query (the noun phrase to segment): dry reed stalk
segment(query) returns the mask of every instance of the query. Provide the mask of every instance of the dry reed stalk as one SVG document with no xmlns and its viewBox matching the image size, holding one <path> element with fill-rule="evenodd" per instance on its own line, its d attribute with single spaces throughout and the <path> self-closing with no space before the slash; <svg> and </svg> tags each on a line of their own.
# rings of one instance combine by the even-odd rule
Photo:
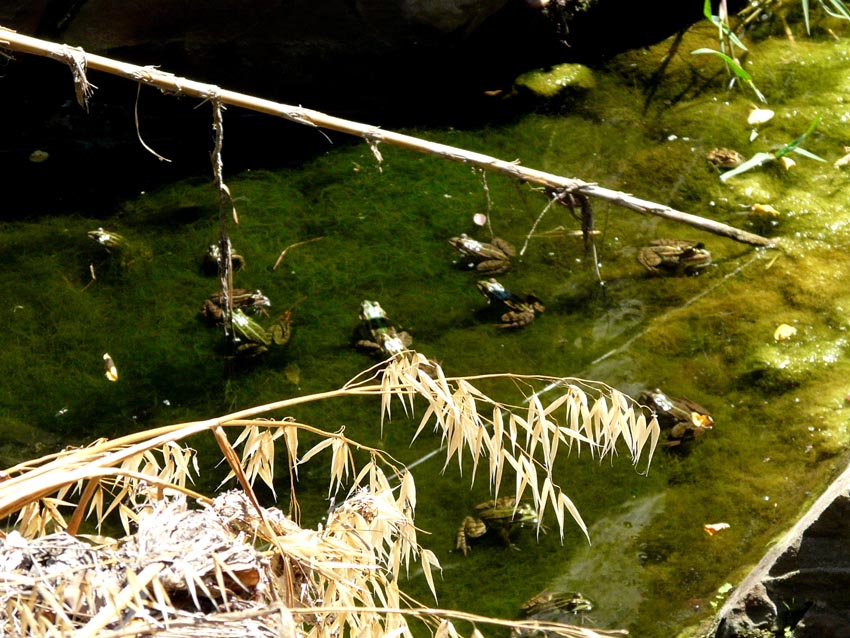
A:
<svg viewBox="0 0 850 638">
<path fill-rule="evenodd" d="M 653 215 L 756 246 L 772 246 L 772 240 L 713 220 L 676 210 L 668 206 L 635 197 L 630 194 L 601 187 L 597 184 L 521 166 L 517 161 L 510 162 L 479 153 L 430 141 L 329 115 L 310 109 L 283 104 L 179 77 L 150 66 L 142 67 L 85 52 L 81 49 L 19 34 L 0 26 L 0 47 L 50 58 L 69 64 L 73 72 L 79 103 L 86 106 L 91 93 L 91 87 L 86 78 L 86 69 L 92 69 L 156 87 L 165 93 L 195 97 L 213 103 L 216 120 L 216 142 L 220 143 L 220 119 L 222 105 L 234 106 L 283 118 L 302 125 L 333 130 L 363 138 L 370 147 L 379 164 L 382 158 L 377 145 L 384 143 L 497 172 L 519 180 L 538 184 L 554 191 L 557 199 L 561 194 L 573 194 L 600 199 L 645 215 Z M 216 163 L 214 170 L 223 205 L 232 200 L 221 177 L 220 166 Z M 220 157 L 218 146 L 213 157 Z"/>
<path fill-rule="evenodd" d="M 469 618 L 462 613 L 418 608 L 398 587 L 400 574 L 418 560 L 435 597 L 434 569 L 441 569 L 435 554 L 418 543 L 414 517 L 417 497 L 413 475 L 385 452 L 358 443 L 339 433 L 288 420 L 265 420 L 259 415 L 307 402 L 355 396 L 381 396 L 382 419 L 395 396 L 411 416 L 418 401 L 426 406 L 413 439 L 431 422 L 445 442 L 446 464 L 468 452 L 476 470 L 486 466 L 492 491 L 498 494 L 505 471 L 514 475 L 513 497 L 532 501 L 540 519 L 547 508 L 553 510 L 562 537 L 567 513 L 588 533 L 575 507 L 558 485 L 552 471 L 560 451 L 583 446 L 603 458 L 624 443 L 636 465 L 646 453 L 648 464 L 658 440 L 658 423 L 646 419 L 630 399 L 605 385 L 573 379 L 558 379 L 564 391 L 545 403 L 533 391 L 554 378 L 506 374 L 447 378 L 439 366 L 418 353 L 406 352 L 357 376 L 338 390 L 280 401 L 213 419 L 163 427 L 52 455 L 8 469 L 0 487 L 0 516 L 18 516 L 17 529 L 0 541 L 0 609 L 5 609 L 0 635 L 136 636 L 233 635 L 224 618 L 257 635 L 286 635 L 296 638 L 329 638 L 344 634 L 412 637 L 406 618 L 411 614 L 430 623 L 434 635 L 449 638 L 459 636 L 448 618 Z M 261 507 L 251 487 L 257 478 L 273 488 L 275 441 L 283 440 L 291 476 L 297 476 L 297 467 L 326 451 L 331 457 L 329 484 L 331 493 L 347 486 L 349 496 L 329 514 L 326 524 L 316 530 L 304 529 L 278 509 Z M 197 469 L 193 451 L 178 445 L 181 439 L 211 429 L 231 470 L 243 489 L 208 498 L 185 487 Z M 61 530 L 76 531 L 84 511 L 100 522 L 117 510 L 128 534 L 123 540 L 102 539 L 98 545 L 83 542 Z M 508 379 L 533 398 L 523 407 L 498 402 L 477 389 L 474 380 Z M 318 434 L 320 441 L 298 457 L 298 433 Z M 566 636 L 602 635 L 583 628 L 557 627 Z M 357 468 L 352 449 L 368 452 L 369 460 Z M 225 427 L 242 428 L 233 444 L 226 437 Z M 191 496 L 201 509 L 188 509 L 186 496 Z M 69 526 L 62 510 L 74 510 Z"/>
</svg>

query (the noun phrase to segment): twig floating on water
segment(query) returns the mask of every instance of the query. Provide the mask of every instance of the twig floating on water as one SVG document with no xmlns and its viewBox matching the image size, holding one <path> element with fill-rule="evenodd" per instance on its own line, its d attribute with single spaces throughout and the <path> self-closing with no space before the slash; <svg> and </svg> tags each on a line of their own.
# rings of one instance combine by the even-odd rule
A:
<svg viewBox="0 0 850 638">
<path fill-rule="evenodd" d="M 325 238 L 322 236 L 299 242 L 290 245 L 284 248 L 280 254 L 273 267 L 273 270 L 276 270 L 282 261 L 285 255 L 290 249 L 303 245 L 317 241 Z"/>
</svg>

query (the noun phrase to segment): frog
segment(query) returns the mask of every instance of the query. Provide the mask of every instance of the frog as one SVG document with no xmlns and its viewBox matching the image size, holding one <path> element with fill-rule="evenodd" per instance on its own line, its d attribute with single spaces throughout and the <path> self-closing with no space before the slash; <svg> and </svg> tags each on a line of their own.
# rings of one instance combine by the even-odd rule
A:
<svg viewBox="0 0 850 638">
<path fill-rule="evenodd" d="M 287 310 L 273 323 L 266 329 L 240 309 L 236 308 L 232 312 L 233 341 L 236 346 L 236 352 L 237 356 L 254 357 L 264 354 L 273 346 L 285 346 L 291 338 L 291 312 Z"/>
<path fill-rule="evenodd" d="M 713 427 L 714 420 L 710 413 L 702 406 L 686 398 L 673 399 L 669 397 L 661 390 L 657 388 L 651 391 L 645 391 L 640 394 L 638 400 L 649 408 L 656 416 L 660 427 L 668 432 L 668 441 L 664 444 L 668 447 L 675 447 L 687 442 L 701 437 L 705 432 Z"/>
<path fill-rule="evenodd" d="M 505 544 L 514 549 L 518 549 L 510 542 L 510 534 L 514 529 L 527 526 L 540 527 L 538 513 L 529 502 L 518 502 L 514 497 L 501 497 L 496 499 L 483 502 L 474 507 L 478 517 L 466 516 L 463 520 L 456 534 L 456 549 L 461 550 L 466 557 L 470 550 L 469 543 L 471 539 L 481 537 L 488 531 L 498 531 Z"/>
<path fill-rule="evenodd" d="M 727 148 L 714 148 L 707 153 L 706 158 L 712 165 L 720 169 L 725 170 L 735 168 L 744 162 L 746 158 L 740 152 Z"/>
<path fill-rule="evenodd" d="M 562 614 L 575 614 L 593 610 L 595 604 L 579 592 L 561 592 L 543 591 L 523 603 L 521 609 L 526 617 L 542 620 L 550 620 Z"/>
<path fill-rule="evenodd" d="M 670 239 L 658 239 L 650 241 L 650 246 L 639 249 L 637 260 L 653 274 L 694 274 L 712 263 L 712 257 L 710 251 L 706 249 L 704 244 L 688 240 Z"/>
<path fill-rule="evenodd" d="M 545 311 L 545 307 L 539 298 L 531 294 L 523 296 L 512 293 L 494 278 L 479 280 L 477 284 L 478 289 L 490 303 L 494 303 L 507 308 L 507 312 L 501 315 L 501 323 L 498 327 L 503 329 L 523 327 L 531 323 L 540 314 Z"/>
<path fill-rule="evenodd" d="M 595 603 L 579 592 L 565 591 L 550 591 L 546 590 L 536 595 L 523 603 L 521 607 L 524 618 L 541 622 L 575 624 L 572 617 L 582 615 L 594 609 Z M 511 638 L 547 638 L 555 634 L 539 628 L 518 626 L 511 629 Z"/>
<path fill-rule="evenodd" d="M 107 251 L 120 249 L 125 246 L 126 243 L 124 237 L 111 231 L 106 230 L 99 226 L 97 229 L 87 232 L 88 236 L 106 248 Z"/>
<path fill-rule="evenodd" d="M 210 244 L 204 256 L 202 267 L 203 272 L 208 275 L 214 275 L 218 273 L 219 267 L 219 261 L 221 257 L 221 250 L 219 244 Z M 232 268 L 234 272 L 244 269 L 245 265 L 245 258 L 236 252 L 231 251 L 231 260 Z"/>
<path fill-rule="evenodd" d="M 396 327 L 390 320 L 378 301 L 362 300 L 360 314 L 361 323 L 358 329 L 354 347 L 374 355 L 386 358 L 394 356 L 408 349 L 413 344 L 413 339 L 410 334 Z"/>
<path fill-rule="evenodd" d="M 477 272 L 487 275 L 503 274 L 511 269 L 511 258 L 515 256 L 516 250 L 510 243 L 503 239 L 495 237 L 488 243 L 476 240 L 465 234 L 451 238 L 447 241 L 462 254 L 462 263 L 469 268 L 474 267 Z"/>
<path fill-rule="evenodd" d="M 233 289 L 231 292 L 232 308 L 244 311 L 268 315 L 266 310 L 271 304 L 269 298 L 263 294 L 261 290 Z M 221 292 L 217 292 L 204 301 L 200 310 L 200 317 L 211 324 L 219 324 L 223 322 L 225 307 L 225 295 Z"/>
</svg>

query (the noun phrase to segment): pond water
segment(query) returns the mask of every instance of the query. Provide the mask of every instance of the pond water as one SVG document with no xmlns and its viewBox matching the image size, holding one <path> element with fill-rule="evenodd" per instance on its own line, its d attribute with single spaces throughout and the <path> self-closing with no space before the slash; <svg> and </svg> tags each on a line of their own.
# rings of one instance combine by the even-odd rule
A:
<svg viewBox="0 0 850 638">
<path fill-rule="evenodd" d="M 490 232 L 473 224 L 473 214 L 488 213 L 495 234 L 521 246 L 547 203 L 545 195 L 532 186 L 433 157 L 383 146 L 380 166 L 366 144 L 338 147 L 297 169 L 257 169 L 226 177 L 241 218 L 230 234 L 247 267 L 234 276 L 237 287 L 263 289 L 276 313 L 292 306 L 293 338 L 285 348 L 237 369 L 223 362 L 219 332 L 198 321 L 197 310 L 218 284 L 201 270 L 204 251 L 218 236 L 218 198 L 208 178 L 177 183 L 126 202 L 109 219 L 93 219 L 80 212 L 3 225 L 2 322 L 6 340 L 0 359 L 0 462 L 5 466 L 61 447 L 161 424 L 193 420 L 288 397 L 335 389 L 373 362 L 350 345 L 361 299 L 378 299 L 392 319 L 414 335 L 414 348 L 439 361 L 451 376 L 501 372 L 581 377 L 605 382 L 631 395 L 656 387 L 704 404 L 716 421 L 713 430 L 684 450 L 659 449 L 648 475 L 639 474 L 624 455 L 607 461 L 573 456 L 556 473 L 590 528 L 590 545 L 576 526 L 568 525 L 564 538 L 522 530 L 514 539 L 519 552 L 483 537 L 466 558 L 453 549 L 458 523 L 488 496 L 486 480 L 471 481 L 435 456 L 415 466 L 419 498 L 417 524 L 443 564 L 438 606 L 515 618 L 523 601 L 544 589 L 580 591 L 596 605 L 570 620 L 596 628 L 628 628 L 635 636 L 665 637 L 708 617 L 724 583 L 735 583 L 841 466 L 847 446 L 848 376 L 848 168 L 834 167 L 849 136 L 850 46 L 832 39 L 764 40 L 751 47 L 754 78 L 776 114 L 752 142 L 747 118 L 754 96 L 745 89 L 725 90 L 726 75 L 716 61 L 687 52 L 712 43 L 713 28 L 693 28 L 661 77 L 655 77 L 670 43 L 620 56 L 595 72 L 596 87 L 582 99 L 471 129 L 414 130 L 408 133 L 562 175 L 573 176 L 775 238 L 777 248 L 759 249 L 601 202 L 593 202 L 600 280 L 574 231 L 580 226 L 562 207 L 548 211 L 511 271 L 499 278 L 511 290 L 539 295 L 547 310 L 521 330 L 501 330 L 446 239 L 464 232 L 487 241 Z M 389 450 L 404 463 L 417 461 L 440 445 L 427 434 L 408 446 L 416 422 L 395 418 L 380 437 L 378 400 L 317 403 L 293 412 L 300 420 Z M 798 137 L 818 115 L 822 120 L 803 145 L 826 163 L 795 153 L 796 167 L 787 172 L 774 163 L 722 182 L 705 156 L 712 147 L 732 147 L 747 155 L 774 150 Z M 695 276 L 654 277 L 636 261 L 638 250 L 656 237 L 703 241 L 714 261 Z M 306 524 L 315 524 L 325 509 L 327 467 L 320 462 L 305 467 L 298 487 Z M 124 236 L 128 248 L 111 254 L 85 234 L 100 226 Z M 423 602 L 429 599 L 422 575 L 413 571 L 406 588 Z M 115 384 L 104 379 L 102 353 L 110 352 L 121 375 Z M 794 338 L 778 342 L 773 332 L 782 322 L 797 328 Z M 722 522 L 731 527 L 714 537 L 705 534 L 703 524 Z M 214 442 L 200 439 L 192 444 L 217 461 Z M 285 246 L 316 239 L 288 251 L 279 269 L 271 268 Z M 754 214 L 753 204 L 771 205 L 779 214 Z M 210 490 L 221 470 L 206 468 Z"/>
</svg>

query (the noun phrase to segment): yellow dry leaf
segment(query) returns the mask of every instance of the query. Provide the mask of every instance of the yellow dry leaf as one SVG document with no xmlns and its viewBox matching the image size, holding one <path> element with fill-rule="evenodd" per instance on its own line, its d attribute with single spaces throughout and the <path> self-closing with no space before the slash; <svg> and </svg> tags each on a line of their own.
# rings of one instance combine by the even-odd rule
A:
<svg viewBox="0 0 850 638">
<path fill-rule="evenodd" d="M 321 441 L 312 448 L 299 460 L 299 464 L 303 464 L 307 462 L 312 457 L 333 444 L 334 440 L 329 438 Z"/>
<path fill-rule="evenodd" d="M 431 567 L 434 566 L 441 570 L 440 564 L 435 554 L 430 550 L 423 548 L 420 553 L 420 556 L 423 573 L 426 579 L 429 588 L 436 601 L 437 598 L 435 584 L 433 578 Z"/>
<path fill-rule="evenodd" d="M 771 120 L 775 114 L 773 110 L 760 108 L 755 106 L 753 106 L 748 116 L 747 121 L 748 125 L 753 126 L 758 126 Z"/>
<path fill-rule="evenodd" d="M 415 510 L 417 497 L 416 496 L 416 488 L 413 476 L 409 471 L 405 471 L 402 476 L 401 486 L 399 492 L 399 503 L 407 503 L 411 510 Z"/>
<path fill-rule="evenodd" d="M 775 341 L 782 341 L 790 339 L 796 335 L 797 331 L 795 327 L 783 323 L 778 326 L 775 330 L 773 336 Z"/>
<path fill-rule="evenodd" d="M 759 215 L 763 216 L 776 217 L 780 216 L 779 211 L 770 205 L 766 204 L 755 203 L 751 207 L 751 215 Z"/>
<path fill-rule="evenodd" d="M 563 492 L 559 492 L 558 497 L 559 506 L 557 510 L 563 511 L 564 510 L 568 511 L 577 524 L 578 524 L 588 540 L 590 541 L 589 533 L 586 525 L 576 507 L 569 497 Z M 561 528 L 561 538 L 563 541 L 563 528 Z"/>
<path fill-rule="evenodd" d="M 712 536 L 719 532 L 730 528 L 730 524 L 721 522 L 722 523 L 708 524 L 704 524 L 703 528 L 705 532 Z"/>
</svg>

